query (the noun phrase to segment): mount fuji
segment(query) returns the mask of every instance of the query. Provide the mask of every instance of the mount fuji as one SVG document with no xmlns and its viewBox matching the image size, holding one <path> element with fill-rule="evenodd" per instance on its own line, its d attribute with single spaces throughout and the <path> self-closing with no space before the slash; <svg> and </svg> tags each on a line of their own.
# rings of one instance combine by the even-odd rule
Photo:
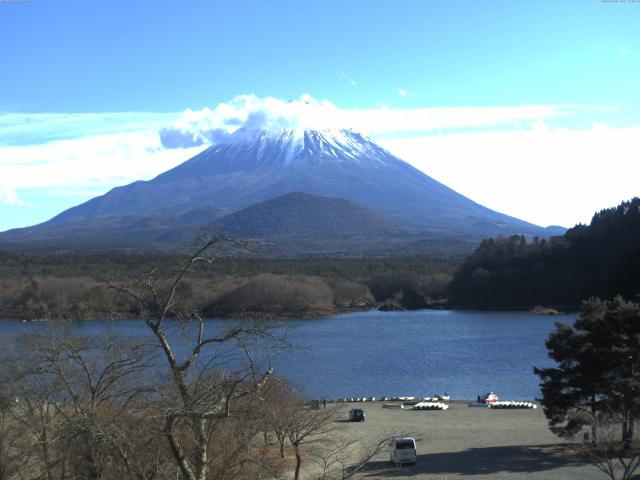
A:
<svg viewBox="0 0 640 480">
<path fill-rule="evenodd" d="M 234 230 L 243 233 L 237 219 L 256 219 L 256 215 L 237 215 L 240 210 L 298 191 L 307 195 L 289 195 L 286 202 L 272 203 L 266 211 L 281 226 L 292 204 L 301 199 L 318 210 L 320 203 L 309 201 L 309 196 L 327 200 L 345 200 L 350 207 L 339 208 L 336 203 L 325 202 L 322 207 L 334 211 L 334 215 L 347 214 L 384 224 L 379 234 L 405 234 L 413 238 L 423 235 L 433 238 L 464 238 L 477 240 L 489 236 L 519 234 L 544 237 L 564 232 L 560 227 L 544 228 L 486 208 L 438 182 L 395 156 L 364 136 L 351 130 L 321 130 L 287 129 L 272 131 L 241 128 L 229 136 L 227 141 L 208 148 L 189 160 L 149 181 L 139 181 L 113 189 L 107 193 L 63 212 L 45 223 L 25 229 L 17 229 L 0 234 L 0 243 L 33 242 L 44 245 L 64 244 L 90 247 L 105 243 L 111 246 L 125 246 L 170 243 L 181 235 L 171 234 L 176 230 L 206 225 L 230 225 L 225 218 L 232 214 Z M 339 238 L 344 233 L 335 229 L 336 217 L 323 215 L 326 228 Z M 298 212 L 290 226 L 279 231 L 296 231 L 296 219 L 305 217 Z M 366 224 L 361 235 L 368 235 L 374 227 Z M 300 224 L 299 236 L 305 233 L 309 224 Z M 246 231 L 255 232 L 251 225 L 246 225 Z M 358 235 L 351 229 L 345 235 Z"/>
</svg>

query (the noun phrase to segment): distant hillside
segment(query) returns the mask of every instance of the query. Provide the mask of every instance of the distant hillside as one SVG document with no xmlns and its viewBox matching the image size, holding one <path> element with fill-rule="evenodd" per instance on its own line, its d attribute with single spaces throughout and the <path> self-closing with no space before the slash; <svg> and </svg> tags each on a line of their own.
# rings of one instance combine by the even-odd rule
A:
<svg viewBox="0 0 640 480">
<path fill-rule="evenodd" d="M 391 252 L 401 255 L 410 252 L 417 237 L 386 218 L 354 202 L 338 198 L 320 197 L 298 192 L 294 192 L 253 205 L 215 221 L 212 226 L 219 230 L 225 235 L 248 240 L 253 250 L 264 256 L 297 256 L 306 254 L 314 256 L 354 256 L 387 255 Z M 422 251 L 428 251 L 428 247 Z"/>
<path fill-rule="evenodd" d="M 295 129 L 257 130 L 241 128 L 224 143 L 216 144 L 178 166 L 148 181 L 139 181 L 115 188 L 103 195 L 71 208 L 42 224 L 0 233 L 0 248 L 23 249 L 175 249 L 191 244 L 195 234 L 219 218 L 294 192 L 303 192 L 313 197 L 354 203 L 313 205 L 298 198 L 298 206 L 293 209 L 291 199 L 261 206 L 265 211 L 248 210 L 219 224 L 241 236 L 259 237 L 279 242 L 273 247 L 284 255 L 302 255 L 307 247 L 312 254 L 336 253 L 357 256 L 398 250 L 398 235 L 406 231 L 400 254 L 432 255 L 435 251 L 450 255 L 466 254 L 482 239 L 490 236 L 519 234 L 544 237 L 564 231 L 556 227 L 544 228 L 489 209 L 456 192 L 396 157 L 362 135 L 350 130 L 313 130 Z M 382 239 L 382 232 L 387 236 L 376 247 L 372 239 Z M 344 242 L 362 236 L 362 242 Z M 319 237 L 325 240 L 324 248 L 319 248 Z M 313 215 L 301 212 L 310 208 Z M 284 245 L 294 247 L 293 251 L 285 249 Z"/>
<path fill-rule="evenodd" d="M 464 236 L 448 237 L 406 230 L 383 216 L 349 200 L 315 196 L 299 192 L 293 192 L 251 206 L 220 218 L 221 210 L 205 207 L 188 211 L 182 215 L 158 216 L 131 215 L 123 216 L 102 216 L 92 219 L 69 219 L 60 225 L 56 223 L 5 232 L 0 239 L 0 248 L 12 251 L 42 250 L 47 251 L 81 250 L 95 252 L 103 249 L 112 250 L 139 251 L 151 249 L 165 251 L 177 250 L 188 251 L 197 237 L 220 234 L 249 242 L 248 247 L 227 252 L 242 256 L 279 257 L 349 257 L 354 258 L 381 257 L 424 256 L 443 258 L 461 257 L 468 254 L 479 242 Z"/>
<path fill-rule="evenodd" d="M 640 292 L 640 198 L 635 198 L 618 206 L 595 214 L 589 226 L 579 225 L 569 230 L 563 236 L 528 242 L 521 236 L 483 241 L 479 248 L 460 266 L 451 285 L 450 296 L 453 305 L 476 308 L 530 308 L 539 304 L 571 309 L 576 308 L 582 300 L 591 296 L 610 297 L 619 294 L 634 300 Z"/>
<path fill-rule="evenodd" d="M 243 238 L 265 238 L 296 237 L 322 239 L 347 238 L 357 236 L 361 237 L 384 236 L 406 233 L 401 227 L 382 216 L 351 201 L 340 199 L 314 196 L 299 192 L 295 192 L 262 202 L 221 218 L 213 224 L 220 227 L 226 232 Z"/>
<path fill-rule="evenodd" d="M 70 218 L 63 224 L 51 224 L 47 223 L 30 227 L 10 230 L 0 234 L 0 249 L 25 251 L 30 250 L 132 250 L 173 249 L 190 245 L 194 238 L 204 225 L 209 224 L 222 215 L 219 209 L 203 207 L 191 210 L 179 215 L 143 215 L 103 216 L 90 219 L 80 218 Z M 177 241 L 172 240 L 177 237 Z"/>
</svg>

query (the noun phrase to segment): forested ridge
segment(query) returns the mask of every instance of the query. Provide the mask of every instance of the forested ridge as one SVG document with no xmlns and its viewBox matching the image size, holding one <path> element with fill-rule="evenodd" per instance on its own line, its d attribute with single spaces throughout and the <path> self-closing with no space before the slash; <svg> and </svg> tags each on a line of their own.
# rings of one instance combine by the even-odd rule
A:
<svg viewBox="0 0 640 480">
<path fill-rule="evenodd" d="M 425 308 L 445 297 L 446 289 L 456 265 L 448 260 L 412 259 L 287 259 L 219 258 L 214 263 L 198 266 L 198 283 L 186 280 L 183 286 L 188 292 L 192 308 L 207 316 L 230 316 L 253 313 L 283 317 L 300 317 L 329 315 L 356 309 L 381 307 L 388 309 Z M 113 283 L 131 283 L 146 277 L 153 270 L 168 273 L 181 257 L 175 254 L 126 253 L 108 252 L 99 253 L 23 254 L 0 252 L 0 318 L 51 319 L 73 319 L 131 317 L 136 311 L 135 304 L 100 287 Z"/>
<path fill-rule="evenodd" d="M 522 236 L 484 240 L 476 251 L 459 266 L 450 285 L 449 296 L 451 305 L 467 308 L 495 309 L 528 309 L 538 305 L 551 306 L 562 309 L 577 309 L 583 299 L 595 296 L 611 298 L 618 294 L 630 299 L 636 299 L 640 290 L 640 198 L 636 197 L 613 208 L 602 210 L 594 215 L 589 225 L 580 224 L 569 230 L 562 236 L 528 241 Z"/>
<path fill-rule="evenodd" d="M 200 285 L 184 284 L 190 289 L 194 308 L 206 315 L 223 316 L 254 312 L 283 316 L 308 316 L 329 315 L 357 308 L 409 309 L 445 306 L 445 297 L 450 307 L 484 309 L 530 309 L 539 305 L 565 310 L 577 310 L 582 300 L 594 296 L 611 299 L 617 294 L 634 301 L 640 290 L 640 198 L 635 198 L 616 207 L 597 212 L 589 225 L 577 225 L 562 236 L 529 240 L 521 235 L 484 240 L 475 252 L 457 266 L 454 260 L 421 258 L 349 259 L 271 259 L 222 257 L 200 270 Z M 112 282 L 129 282 L 145 276 L 153 268 L 166 269 L 181 256 L 170 253 L 123 253 L 114 252 L 45 254 L 0 252 L 0 317 L 21 318 L 103 318 L 107 315 L 131 316 L 134 307 L 95 288 Z"/>
</svg>

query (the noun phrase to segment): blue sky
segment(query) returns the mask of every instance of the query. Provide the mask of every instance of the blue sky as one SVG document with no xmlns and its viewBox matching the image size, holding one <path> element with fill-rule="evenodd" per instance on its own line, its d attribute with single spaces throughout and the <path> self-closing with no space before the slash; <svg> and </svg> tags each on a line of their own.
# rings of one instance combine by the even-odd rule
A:
<svg viewBox="0 0 640 480">
<path fill-rule="evenodd" d="M 307 95 L 343 112 L 363 112 L 378 122 L 360 126 L 394 153 L 466 195 L 490 207 L 541 224 L 561 223 L 568 226 L 588 220 L 594 211 L 640 193 L 627 179 L 638 170 L 640 99 L 640 3 L 590 0 L 572 1 L 417 1 L 413 2 L 337 1 L 171 2 L 165 1 L 105 2 L 29 0 L 0 3 L 0 230 L 37 223 L 116 185 L 153 176 L 189 157 L 199 148 L 167 149 L 157 138 L 161 128 L 185 121 L 185 109 L 203 113 L 214 124 L 224 116 L 216 107 L 238 103 L 238 96 L 254 94 L 256 100 L 237 108 L 270 108 L 266 96 L 285 102 Z M 384 121 L 387 111 L 399 112 L 402 121 Z M 514 109 L 496 121 L 498 107 Z M 187 113 L 189 128 L 201 129 Z M 538 110 L 516 110 L 524 106 L 538 106 Z M 436 121 L 454 116 L 456 121 Z"/>
</svg>

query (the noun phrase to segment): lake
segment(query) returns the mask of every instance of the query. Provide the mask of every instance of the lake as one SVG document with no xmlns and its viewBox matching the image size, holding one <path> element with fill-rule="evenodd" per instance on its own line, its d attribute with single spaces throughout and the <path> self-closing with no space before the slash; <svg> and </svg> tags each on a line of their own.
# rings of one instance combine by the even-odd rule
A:
<svg viewBox="0 0 640 480">
<path fill-rule="evenodd" d="M 539 396 L 538 379 L 533 373 L 533 366 L 551 366 L 544 342 L 558 320 L 571 324 L 577 315 L 539 316 L 526 312 L 488 312 L 445 310 L 422 310 L 407 312 L 359 312 L 318 319 L 292 320 L 285 322 L 289 340 L 301 348 L 283 353 L 273 359 L 276 373 L 289 379 L 303 392 L 313 398 L 328 398 L 372 396 L 421 396 L 447 392 L 455 398 L 472 399 L 478 394 L 493 391 L 507 399 L 532 399 Z M 99 335 L 111 326 L 126 335 L 136 337 L 149 334 L 144 324 L 137 320 L 120 320 L 116 322 L 85 321 L 74 324 L 81 333 Z M 43 324 L 5 320 L 0 323 L 0 335 L 7 340 L 13 333 L 40 328 Z M 208 328 L 216 329 L 219 323 L 212 319 Z"/>
</svg>

